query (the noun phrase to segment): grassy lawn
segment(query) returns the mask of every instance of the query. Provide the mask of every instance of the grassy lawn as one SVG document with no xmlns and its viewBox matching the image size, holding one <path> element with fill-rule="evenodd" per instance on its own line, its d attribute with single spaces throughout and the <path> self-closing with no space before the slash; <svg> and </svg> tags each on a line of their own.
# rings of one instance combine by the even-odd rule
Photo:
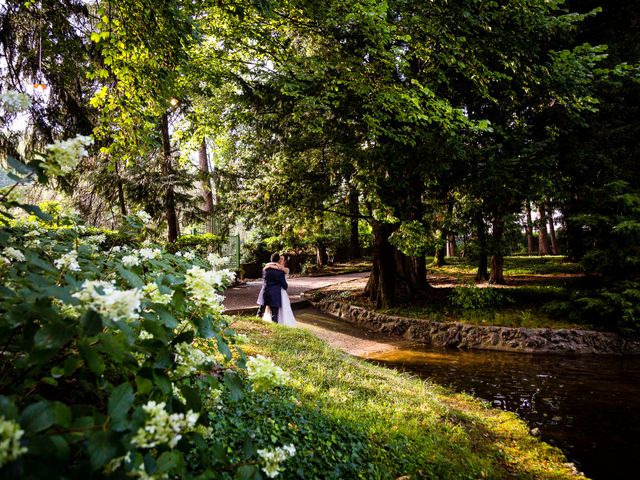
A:
<svg viewBox="0 0 640 480">
<path fill-rule="evenodd" d="M 238 319 L 233 328 L 249 337 L 243 348 L 249 355 L 262 354 L 272 359 L 291 375 L 290 385 L 281 393 L 298 405 L 298 409 L 313 411 L 315 420 L 339 427 L 337 434 L 354 445 L 346 445 L 346 455 L 340 445 L 327 449 L 323 448 L 323 442 L 300 434 L 301 422 L 309 420 L 288 420 L 288 428 L 296 433 L 286 434 L 295 441 L 300 461 L 305 458 L 325 461 L 327 470 L 317 478 L 357 478 L 510 479 L 548 479 L 585 478 L 574 474 L 559 450 L 544 443 L 529 434 L 527 427 L 515 414 L 489 408 L 486 404 L 466 395 L 454 393 L 440 386 L 357 359 L 337 350 L 305 331 L 277 326 L 254 320 Z M 284 474 L 282 478 L 301 478 L 292 465 Z M 276 425 L 280 425 L 279 409 L 275 408 L 273 418 Z M 305 478 L 315 478 L 307 468 Z"/>
<path fill-rule="evenodd" d="M 562 256 L 529 257 L 512 256 L 505 258 L 504 273 L 507 284 L 503 286 L 491 286 L 486 283 L 476 284 L 474 279 L 477 268 L 476 263 L 463 258 L 447 258 L 447 264 L 441 267 L 430 266 L 427 275 L 429 283 L 433 288 L 426 298 L 416 299 L 382 311 L 388 314 L 441 322 L 461 322 L 480 325 L 537 328 L 560 328 L 593 329 L 593 324 L 566 321 L 558 306 L 569 299 L 572 291 L 584 279 L 580 265 L 568 261 Z M 360 280 L 320 290 L 324 294 L 369 308 L 374 306 L 361 294 L 367 280 Z"/>
</svg>

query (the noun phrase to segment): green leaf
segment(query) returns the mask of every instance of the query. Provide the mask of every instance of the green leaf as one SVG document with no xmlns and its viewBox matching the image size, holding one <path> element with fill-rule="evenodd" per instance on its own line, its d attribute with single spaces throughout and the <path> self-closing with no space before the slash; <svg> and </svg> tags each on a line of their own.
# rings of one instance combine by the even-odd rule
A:
<svg viewBox="0 0 640 480">
<path fill-rule="evenodd" d="M 81 355 L 89 369 L 97 375 L 101 375 L 104 371 L 105 367 L 104 361 L 99 354 L 97 348 L 93 346 L 86 343 L 79 343 L 78 346 Z"/>
<path fill-rule="evenodd" d="M 229 389 L 230 395 L 231 400 L 237 401 L 243 398 L 244 394 L 243 389 L 243 384 L 242 380 L 235 372 L 231 370 L 227 370 L 224 374 L 224 382 L 225 386 Z"/>
<path fill-rule="evenodd" d="M 59 349 L 72 339 L 73 332 L 58 323 L 49 323 L 44 325 L 37 331 L 34 337 L 34 348 L 46 350 L 53 349 Z"/>
<path fill-rule="evenodd" d="M 13 156 L 9 154 L 6 158 L 8 166 L 9 166 L 13 169 L 19 173 L 27 175 L 34 173 L 34 169 L 30 166 L 24 163 Z"/>
<path fill-rule="evenodd" d="M 52 407 L 53 409 L 54 422 L 55 424 L 64 428 L 68 428 L 70 426 L 72 419 L 72 413 L 70 407 L 65 404 L 61 402 L 54 402 Z"/>
<path fill-rule="evenodd" d="M 183 455 L 180 451 L 174 450 L 172 451 L 165 452 L 157 459 L 157 469 L 156 474 L 174 472 L 183 468 L 184 466 L 184 460 Z"/>
<path fill-rule="evenodd" d="M 65 438 L 59 435 L 53 435 L 49 437 L 49 439 L 54 447 L 52 452 L 58 459 L 65 460 L 70 457 L 70 450 L 69 445 Z"/>
<path fill-rule="evenodd" d="M 135 397 L 131 385 L 127 382 L 126 382 L 113 389 L 108 402 L 108 412 L 116 426 L 121 427 L 122 421 L 126 419 L 128 411 L 129 411 L 133 403 Z"/>
<path fill-rule="evenodd" d="M 169 395 L 172 393 L 173 389 L 171 380 L 164 374 L 158 371 L 154 371 L 153 374 L 154 383 L 155 383 L 165 395 Z"/>
<path fill-rule="evenodd" d="M 72 356 L 67 358 L 63 364 L 64 376 L 69 376 L 73 374 L 76 370 L 82 366 L 82 361 L 81 357 L 77 355 Z"/>
<path fill-rule="evenodd" d="M 195 389 L 185 385 L 179 387 L 186 401 L 187 408 L 197 412 L 201 410 L 202 406 L 201 400 L 199 392 Z"/>
<path fill-rule="evenodd" d="M 261 475 L 258 467 L 254 465 L 244 465 L 239 467 L 234 477 L 237 480 L 262 480 L 262 475 Z"/>
<path fill-rule="evenodd" d="M 103 326 L 101 318 L 99 314 L 93 310 L 90 309 L 84 313 L 80 319 L 80 324 L 83 330 L 83 333 L 87 336 L 92 336 L 97 335 L 101 331 Z"/>
<path fill-rule="evenodd" d="M 207 339 L 212 337 L 215 335 L 215 331 L 213 328 L 213 323 L 211 317 L 207 315 L 207 316 L 193 318 L 192 321 L 196 327 L 200 336 Z"/>
<path fill-rule="evenodd" d="M 20 424 L 27 432 L 36 433 L 45 430 L 50 427 L 55 423 L 55 413 L 53 405 L 47 401 L 41 401 L 30 405 L 25 408 L 20 416 Z"/>
<path fill-rule="evenodd" d="M 88 441 L 88 449 L 90 461 L 93 468 L 95 470 L 99 469 L 118 454 L 119 446 L 118 439 L 113 432 L 106 431 L 108 432 L 99 431 L 91 434 Z"/>
<path fill-rule="evenodd" d="M 146 320 L 146 319 L 141 322 L 142 327 L 148 332 L 152 334 L 156 339 L 166 343 L 168 339 L 168 334 L 164 327 L 158 322 L 154 320 Z"/>
<path fill-rule="evenodd" d="M 143 288 L 145 285 L 143 279 L 135 273 L 125 268 L 121 265 L 117 265 L 116 269 L 119 275 L 128 282 L 131 287 L 136 288 Z"/>
<path fill-rule="evenodd" d="M 162 324 L 169 328 L 174 329 L 178 324 L 178 322 L 174 315 L 173 315 L 165 308 L 161 306 L 158 305 L 154 306 L 154 310 L 157 314 Z"/>
<path fill-rule="evenodd" d="M 214 335 L 216 339 L 219 351 L 223 354 L 226 360 L 230 360 L 232 357 L 232 353 L 227 342 L 219 335 L 218 334 L 214 334 Z"/>
<path fill-rule="evenodd" d="M 44 221 L 49 222 L 53 220 L 52 216 L 43 212 L 38 206 L 33 205 L 21 204 L 20 207 L 29 213 L 36 215 L 39 218 Z"/>
<path fill-rule="evenodd" d="M 0 395 L 0 416 L 2 416 L 6 419 L 10 419 L 14 420 L 18 418 L 18 411 L 14 403 L 7 397 L 3 395 Z"/>
<path fill-rule="evenodd" d="M 150 392 L 153 388 L 153 383 L 150 379 L 139 376 L 136 376 L 135 382 L 136 381 L 137 390 L 138 394 L 143 395 L 144 395 Z"/>
</svg>

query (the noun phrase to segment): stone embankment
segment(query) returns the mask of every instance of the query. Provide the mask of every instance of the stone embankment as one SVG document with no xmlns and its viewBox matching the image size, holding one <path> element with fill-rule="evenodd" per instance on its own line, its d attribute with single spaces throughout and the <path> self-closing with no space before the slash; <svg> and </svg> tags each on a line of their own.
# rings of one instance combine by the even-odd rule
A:
<svg viewBox="0 0 640 480">
<path fill-rule="evenodd" d="M 344 302 L 326 299 L 310 301 L 314 307 L 326 313 L 381 333 L 396 335 L 434 347 L 466 349 L 476 349 L 528 353 L 622 354 L 640 354 L 640 339 L 628 339 L 614 333 L 572 329 L 522 328 L 491 326 L 481 326 L 459 323 L 444 323 L 382 314 Z"/>
</svg>

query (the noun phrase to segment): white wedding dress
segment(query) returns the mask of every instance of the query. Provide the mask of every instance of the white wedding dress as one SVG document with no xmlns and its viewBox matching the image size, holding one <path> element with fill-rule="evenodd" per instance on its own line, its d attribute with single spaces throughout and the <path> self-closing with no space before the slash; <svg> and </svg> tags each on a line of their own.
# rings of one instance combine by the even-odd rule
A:
<svg viewBox="0 0 640 480">
<path fill-rule="evenodd" d="M 296 320 L 294 315 L 292 309 L 289 297 L 287 292 L 285 289 L 281 289 L 281 294 L 282 304 L 279 310 L 278 315 L 278 324 L 279 324 L 291 327 L 296 327 Z M 272 321 L 270 306 L 266 306 L 265 311 L 263 316 L 263 320 L 270 322 Z"/>
</svg>

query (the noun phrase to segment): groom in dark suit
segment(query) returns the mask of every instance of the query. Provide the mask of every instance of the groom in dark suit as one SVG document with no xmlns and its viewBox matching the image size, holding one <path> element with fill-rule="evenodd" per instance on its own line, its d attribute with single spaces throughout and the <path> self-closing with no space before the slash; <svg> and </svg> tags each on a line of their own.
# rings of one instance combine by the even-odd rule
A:
<svg viewBox="0 0 640 480">
<path fill-rule="evenodd" d="M 257 317 L 263 317 L 266 305 L 270 307 L 273 322 L 278 323 L 278 312 L 282 304 L 281 295 L 281 288 L 287 290 L 288 286 L 286 280 L 284 271 L 274 267 L 267 266 L 263 271 L 263 283 L 258 298 L 257 302 L 259 306 Z M 271 263 L 280 263 L 281 256 L 277 253 L 271 255 Z"/>
</svg>

